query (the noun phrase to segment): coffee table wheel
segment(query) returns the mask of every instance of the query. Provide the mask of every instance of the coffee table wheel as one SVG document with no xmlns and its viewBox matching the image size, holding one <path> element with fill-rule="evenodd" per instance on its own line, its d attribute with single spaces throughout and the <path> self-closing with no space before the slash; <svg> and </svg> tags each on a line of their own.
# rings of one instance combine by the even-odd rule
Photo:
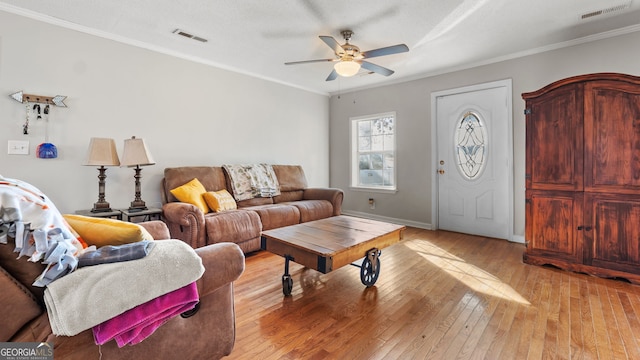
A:
<svg viewBox="0 0 640 360">
<path fill-rule="evenodd" d="M 291 294 L 293 286 L 293 280 L 291 276 L 289 275 L 283 275 L 282 278 L 283 293 L 285 296 L 289 296 Z"/>
<path fill-rule="evenodd" d="M 373 263 L 369 257 L 365 257 L 362 264 L 360 273 L 361 281 L 364 285 L 368 287 L 373 286 L 376 282 L 378 278 L 380 271 L 380 260 L 376 255 L 375 260 L 375 266 L 373 266 Z"/>
</svg>

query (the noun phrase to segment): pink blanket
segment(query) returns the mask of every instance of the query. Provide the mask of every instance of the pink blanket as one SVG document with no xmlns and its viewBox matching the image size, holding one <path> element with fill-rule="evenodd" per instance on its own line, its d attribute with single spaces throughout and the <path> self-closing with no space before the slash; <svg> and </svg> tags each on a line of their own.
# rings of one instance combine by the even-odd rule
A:
<svg viewBox="0 0 640 360">
<path fill-rule="evenodd" d="M 127 345 L 134 345 L 139 343 L 155 332 L 156 329 L 172 318 L 186 311 L 193 309 L 199 300 L 196 283 L 194 282 L 186 286 L 156 298 L 133 308 L 92 328 L 96 345 L 102 345 L 114 338 L 119 348 Z"/>
</svg>

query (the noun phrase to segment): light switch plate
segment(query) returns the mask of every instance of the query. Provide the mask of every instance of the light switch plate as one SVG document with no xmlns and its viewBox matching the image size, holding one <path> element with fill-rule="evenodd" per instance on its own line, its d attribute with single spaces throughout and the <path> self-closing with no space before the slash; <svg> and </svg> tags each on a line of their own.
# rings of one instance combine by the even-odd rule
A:
<svg viewBox="0 0 640 360">
<path fill-rule="evenodd" d="M 29 141 L 17 140 L 9 140 L 8 143 L 8 154 L 11 155 L 28 155 L 29 153 Z"/>
</svg>

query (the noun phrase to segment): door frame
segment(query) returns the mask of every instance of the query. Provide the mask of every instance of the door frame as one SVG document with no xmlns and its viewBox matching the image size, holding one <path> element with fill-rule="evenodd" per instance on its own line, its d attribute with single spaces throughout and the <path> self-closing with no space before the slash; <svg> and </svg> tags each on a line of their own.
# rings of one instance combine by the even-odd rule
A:
<svg viewBox="0 0 640 360">
<path fill-rule="evenodd" d="M 432 183 L 432 228 L 436 231 L 439 227 L 439 178 L 437 175 L 438 163 L 437 116 L 437 98 L 440 97 L 484 90 L 502 87 L 505 87 L 507 91 L 506 101 L 507 113 L 507 148 L 511 150 L 507 155 L 508 161 L 508 202 L 510 205 L 508 211 L 509 216 L 507 234 L 509 241 L 513 241 L 514 217 L 514 187 L 513 180 L 514 176 L 513 172 L 514 168 L 513 161 L 513 109 L 512 104 L 513 100 L 512 79 L 507 79 L 457 88 L 432 92 L 431 95 L 431 128 L 432 152 L 431 165 L 432 173 L 431 177 Z"/>
</svg>

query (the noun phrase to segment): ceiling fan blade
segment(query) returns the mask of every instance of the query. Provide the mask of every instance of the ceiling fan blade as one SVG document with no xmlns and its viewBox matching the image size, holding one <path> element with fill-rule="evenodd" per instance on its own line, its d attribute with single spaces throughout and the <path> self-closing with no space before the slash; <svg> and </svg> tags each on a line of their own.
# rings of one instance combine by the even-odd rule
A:
<svg viewBox="0 0 640 360">
<path fill-rule="evenodd" d="M 336 54 L 340 51 L 344 51 L 341 46 L 333 37 L 329 36 L 322 36 L 322 35 L 318 37 L 329 46 Z"/>
<path fill-rule="evenodd" d="M 338 73 L 334 69 L 329 75 L 326 79 L 326 81 L 330 81 L 334 80 L 338 77 Z"/>
<path fill-rule="evenodd" d="M 297 61 L 291 62 L 285 62 L 285 65 L 306 64 L 304 63 L 326 62 L 332 62 L 338 60 L 336 59 L 316 59 L 314 60 Z"/>
<path fill-rule="evenodd" d="M 361 67 L 368 70 L 385 76 L 389 76 L 393 74 L 395 72 L 394 71 L 384 67 L 365 61 L 358 61 L 361 65 Z"/>
<path fill-rule="evenodd" d="M 369 58 L 388 55 L 405 52 L 409 52 L 409 48 L 404 44 L 400 44 L 392 46 L 371 50 L 361 53 L 364 58 Z"/>
</svg>

